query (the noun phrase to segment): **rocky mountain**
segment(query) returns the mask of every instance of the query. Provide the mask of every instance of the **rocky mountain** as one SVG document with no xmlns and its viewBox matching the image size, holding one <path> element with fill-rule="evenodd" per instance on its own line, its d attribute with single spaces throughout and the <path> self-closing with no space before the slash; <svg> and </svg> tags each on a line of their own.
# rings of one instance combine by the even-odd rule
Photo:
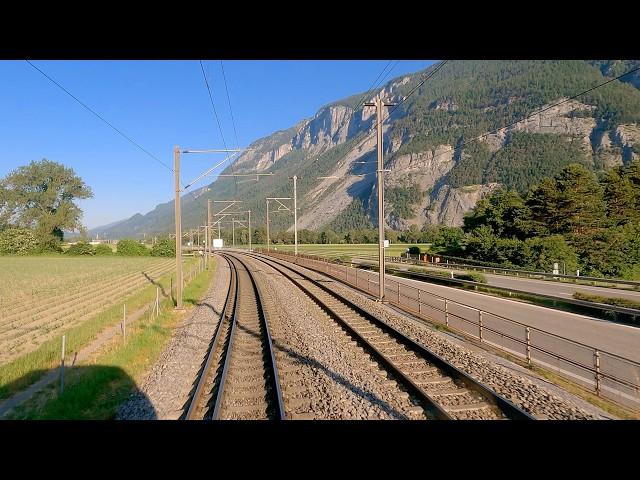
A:
<svg viewBox="0 0 640 480">
<path fill-rule="evenodd" d="M 570 97 L 640 65 L 639 61 L 451 61 L 405 100 L 402 100 L 437 66 L 392 80 L 365 100 L 380 96 L 387 102 L 401 105 L 384 109 L 389 117 L 383 128 L 386 176 L 385 181 L 385 220 L 391 228 L 402 229 L 427 223 L 457 225 L 481 197 L 501 186 L 523 191 L 543 177 L 555 174 L 567 163 L 581 162 L 598 171 L 613 165 L 626 163 L 640 154 L 640 71 L 569 101 Z M 250 209 L 254 226 L 264 225 L 265 196 L 289 197 L 292 193 L 291 175 L 298 175 L 299 228 L 320 229 L 324 227 L 345 228 L 377 223 L 375 170 L 376 144 L 374 107 L 357 107 L 362 93 L 322 107 L 314 117 L 258 140 L 232 165 L 235 173 L 270 173 L 274 176 L 242 180 L 224 177 L 209 185 L 210 190 L 187 195 L 183 204 L 183 229 L 193 228 L 203 221 L 206 210 L 206 199 L 244 199 L 243 210 Z M 173 229 L 173 202 L 169 202 L 144 215 L 139 214 L 112 227 L 89 231 L 114 238 L 168 232 Z M 271 218 L 272 229 L 289 228 L 292 222 L 291 213 L 276 212 Z M 515 124 L 520 119 L 544 107 L 543 113 Z"/>
</svg>

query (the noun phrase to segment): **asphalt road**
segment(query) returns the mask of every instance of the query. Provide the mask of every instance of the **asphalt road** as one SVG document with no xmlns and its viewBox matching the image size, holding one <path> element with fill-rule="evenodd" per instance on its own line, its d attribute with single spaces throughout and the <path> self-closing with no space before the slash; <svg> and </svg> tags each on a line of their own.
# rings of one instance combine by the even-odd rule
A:
<svg viewBox="0 0 640 480">
<path fill-rule="evenodd" d="M 573 294 L 576 292 L 607 297 L 616 297 L 625 298 L 640 302 L 640 291 L 602 287 L 587 286 L 553 281 L 549 281 L 483 273 L 487 281 L 487 285 L 495 286 L 559 297 L 560 298 L 573 298 Z M 392 266 L 395 268 L 408 269 L 410 265 L 387 262 L 388 267 Z M 441 271 L 463 273 L 463 270 L 454 270 L 429 266 L 428 269 L 437 269 Z"/>
<path fill-rule="evenodd" d="M 422 281 L 398 277 L 386 274 L 388 281 L 396 281 L 402 284 L 417 286 L 424 290 L 472 307 L 496 314 L 536 328 L 640 362 L 640 328 L 631 326 L 623 325 L 591 317 L 529 304 L 512 300 L 430 283 Z M 451 306 L 452 312 L 468 318 L 478 314 L 465 308 Z"/>
</svg>

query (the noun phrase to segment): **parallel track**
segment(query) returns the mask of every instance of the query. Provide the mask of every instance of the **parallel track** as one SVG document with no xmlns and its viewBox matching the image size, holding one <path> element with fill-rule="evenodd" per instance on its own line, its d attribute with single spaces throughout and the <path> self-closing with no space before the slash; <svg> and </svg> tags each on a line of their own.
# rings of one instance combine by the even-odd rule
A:
<svg viewBox="0 0 640 480">
<path fill-rule="evenodd" d="M 274 268 L 303 291 L 389 372 L 391 377 L 410 393 L 414 402 L 422 407 L 427 418 L 444 419 L 535 419 L 533 417 L 437 355 L 409 338 L 374 315 L 327 287 L 326 282 L 317 280 L 278 259 L 252 255 L 250 256 Z"/>
<path fill-rule="evenodd" d="M 207 359 L 185 417 L 187 419 L 261 419 L 280 420 L 284 419 L 284 409 L 271 338 L 260 292 L 251 272 L 241 259 L 228 255 L 223 255 L 229 264 L 231 275 L 230 286 L 222 316 L 208 354 Z"/>
</svg>

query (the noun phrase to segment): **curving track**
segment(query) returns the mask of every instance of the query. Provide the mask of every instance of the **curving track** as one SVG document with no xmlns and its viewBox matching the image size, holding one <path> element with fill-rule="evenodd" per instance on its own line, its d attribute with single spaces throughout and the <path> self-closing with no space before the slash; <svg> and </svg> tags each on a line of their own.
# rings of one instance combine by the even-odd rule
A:
<svg viewBox="0 0 640 480">
<path fill-rule="evenodd" d="M 437 419 L 534 419 L 529 414 L 421 345 L 410 339 L 381 320 L 330 289 L 326 281 L 314 279 L 294 266 L 276 259 L 255 255 L 250 256 L 272 267 L 303 291 L 333 319 L 387 371 L 390 379 L 399 383 L 411 396 L 411 400 L 423 410 L 426 418 Z"/>
<path fill-rule="evenodd" d="M 284 409 L 272 342 L 259 288 L 251 272 L 239 257 L 224 254 L 231 271 L 230 287 L 223 312 L 195 391 L 185 415 L 185 419 L 251 419 L 280 420 L 284 419 Z"/>
</svg>

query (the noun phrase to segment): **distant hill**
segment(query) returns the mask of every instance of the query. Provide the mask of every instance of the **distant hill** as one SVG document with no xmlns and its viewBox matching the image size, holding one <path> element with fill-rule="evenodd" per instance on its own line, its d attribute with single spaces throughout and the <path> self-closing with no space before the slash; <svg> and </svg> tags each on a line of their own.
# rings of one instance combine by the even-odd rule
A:
<svg viewBox="0 0 640 480">
<path fill-rule="evenodd" d="M 396 109 L 384 126 L 385 167 L 391 170 L 385 178 L 385 217 L 390 228 L 403 229 L 424 223 L 459 225 L 463 216 L 480 198 L 501 185 L 523 191 L 543 177 L 555 175 L 567 163 L 580 162 L 596 170 L 628 162 L 640 154 L 640 76 L 638 72 L 506 129 L 460 148 L 470 139 L 520 119 L 545 105 L 549 106 L 640 65 L 640 61 L 593 60 L 586 61 L 451 61 Z M 328 226 L 340 229 L 377 223 L 374 163 L 354 163 L 375 161 L 375 133 L 359 144 L 374 127 L 374 108 L 354 108 L 363 94 L 355 94 L 322 107 L 313 118 L 303 120 L 292 127 L 256 141 L 232 166 L 235 173 L 274 172 L 274 177 L 262 177 L 256 182 L 221 177 L 210 185 L 211 190 L 183 197 L 183 229 L 194 228 L 205 220 L 207 199 L 244 199 L 243 210 L 251 209 L 253 225 L 264 225 L 265 196 L 290 196 L 292 192 L 291 175 L 298 175 L 299 228 L 319 229 Z M 173 200 L 147 213 L 89 231 L 112 238 L 131 237 L 172 232 L 174 223 Z M 435 66 L 425 71 L 393 79 L 367 99 L 380 95 L 387 101 L 399 103 Z M 272 218 L 272 229 L 289 228 L 292 222 L 290 213 L 279 213 Z M 336 176 L 340 178 L 320 180 L 317 176 Z M 358 177 L 344 175 L 352 173 L 369 175 Z"/>
</svg>

